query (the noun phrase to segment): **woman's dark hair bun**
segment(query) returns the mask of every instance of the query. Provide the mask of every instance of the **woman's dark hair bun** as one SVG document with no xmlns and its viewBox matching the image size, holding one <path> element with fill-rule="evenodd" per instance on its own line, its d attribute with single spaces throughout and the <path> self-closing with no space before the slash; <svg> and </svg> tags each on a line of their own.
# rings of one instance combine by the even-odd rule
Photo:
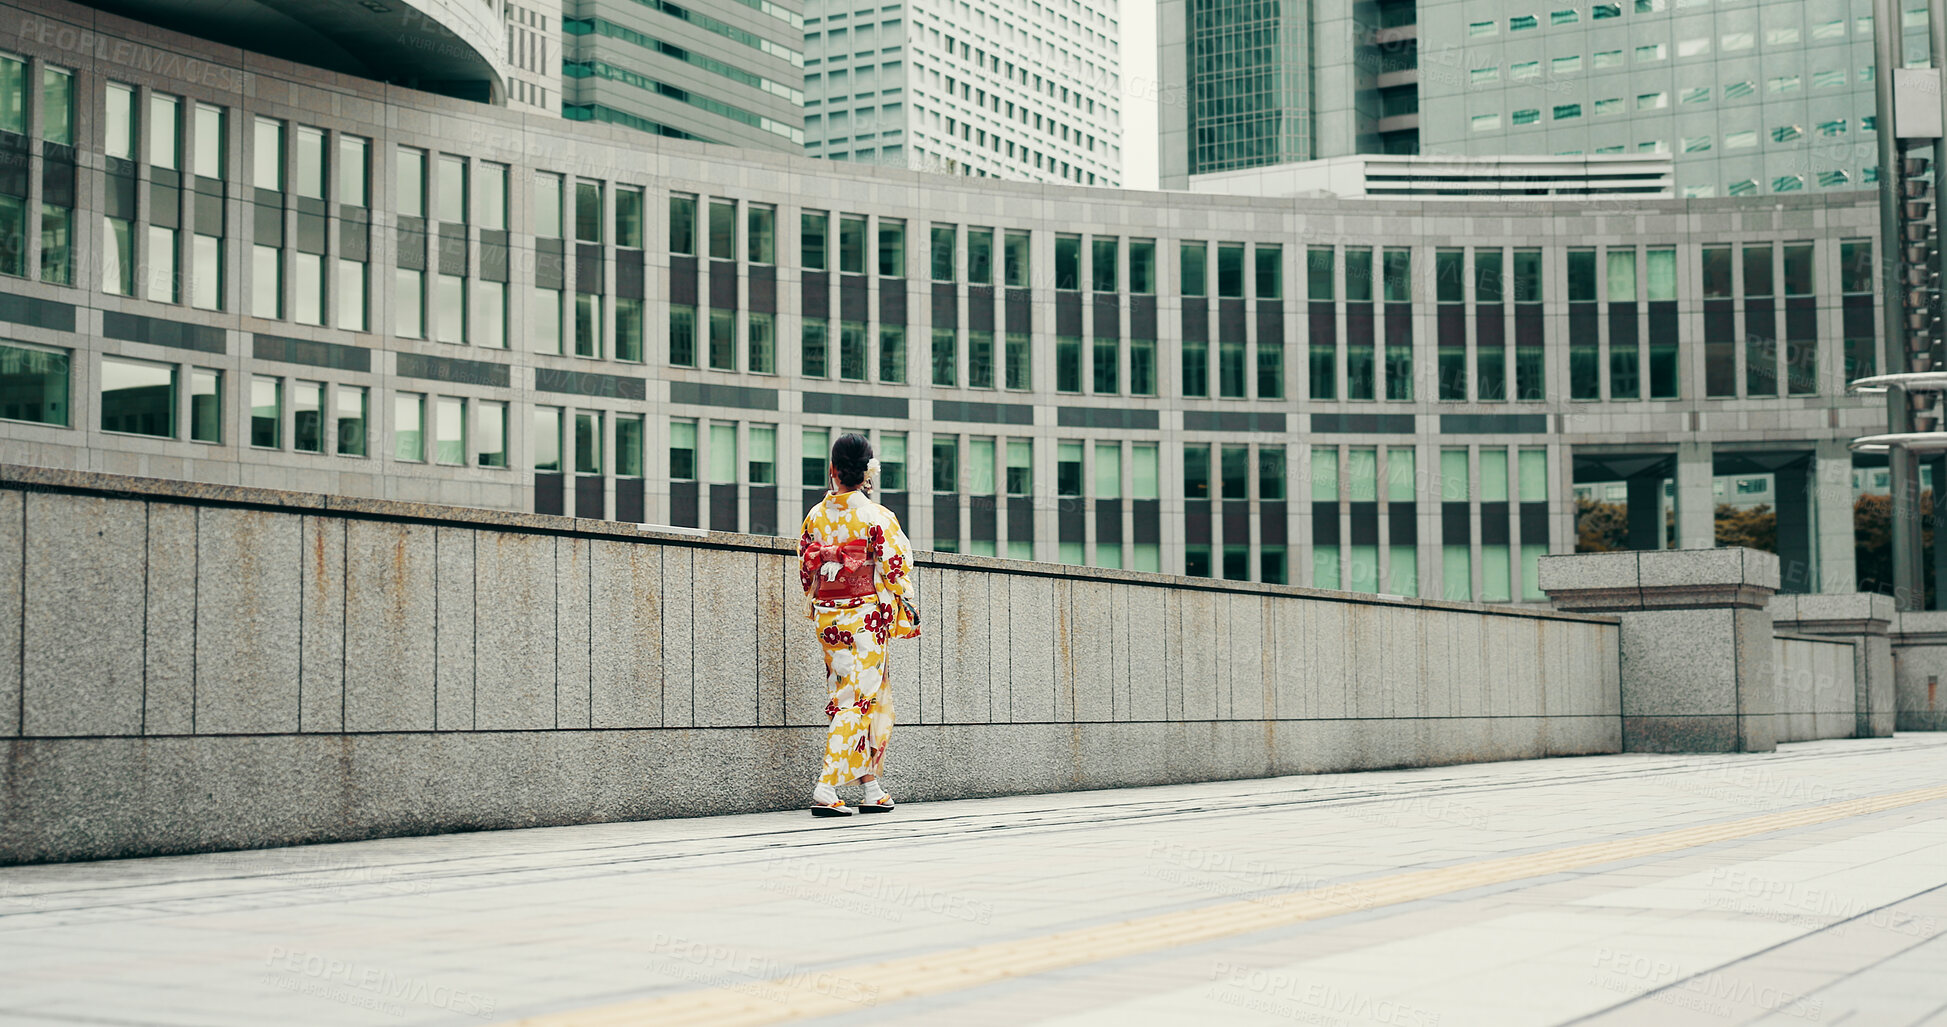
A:
<svg viewBox="0 0 1947 1027">
<path fill-rule="evenodd" d="M 862 483 L 868 464 L 875 454 L 870 443 L 864 436 L 848 433 L 838 438 L 833 445 L 831 453 L 831 462 L 836 471 L 840 483 L 848 488 L 856 488 Z"/>
</svg>

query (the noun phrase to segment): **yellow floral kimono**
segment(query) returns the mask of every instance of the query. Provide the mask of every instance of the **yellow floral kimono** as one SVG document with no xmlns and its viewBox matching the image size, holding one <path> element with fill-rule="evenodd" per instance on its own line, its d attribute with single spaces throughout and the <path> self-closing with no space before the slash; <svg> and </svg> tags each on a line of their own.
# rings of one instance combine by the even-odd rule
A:
<svg viewBox="0 0 1947 1027">
<path fill-rule="evenodd" d="M 800 540 L 800 578 L 825 656 L 830 697 L 826 709 L 830 724 L 821 783 L 836 786 L 858 783 L 863 776 L 879 776 L 893 722 L 892 694 L 886 686 L 890 639 L 916 637 L 920 629 L 905 598 L 911 586 L 911 546 L 893 513 L 857 490 L 829 495 L 806 515 Z M 868 541 L 877 594 L 830 603 L 812 600 L 821 547 L 834 547 L 856 540 Z"/>
</svg>

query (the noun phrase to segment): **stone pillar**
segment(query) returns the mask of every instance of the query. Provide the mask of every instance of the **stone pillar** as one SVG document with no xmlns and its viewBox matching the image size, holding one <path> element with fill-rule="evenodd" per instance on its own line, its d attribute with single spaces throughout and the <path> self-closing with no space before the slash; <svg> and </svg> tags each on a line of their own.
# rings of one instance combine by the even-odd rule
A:
<svg viewBox="0 0 1947 1027">
<path fill-rule="evenodd" d="M 1665 752 L 1758 752 L 1775 750 L 1774 711 L 1773 627 L 1767 604 L 1779 585 L 1778 561 L 1775 555 L 1741 548 L 1544 556 L 1540 562 L 1540 584 L 1558 610 L 1616 615 L 1620 620 L 1620 684 L 1624 751 Z"/>
<path fill-rule="evenodd" d="M 1896 615 L 1891 636 L 1895 678 L 1895 728 L 1900 731 L 1947 731 L 1947 611 L 1902 611 Z"/>
<path fill-rule="evenodd" d="M 1818 588 L 1820 592 L 1851 593 L 1857 588 L 1857 571 L 1852 482 L 1852 459 L 1845 440 L 1822 440 L 1817 445 L 1813 498 L 1816 539 L 1814 548 L 1818 571 Z"/>
<path fill-rule="evenodd" d="M 1683 442 L 1678 445 L 1676 476 L 1676 501 L 1678 525 L 1678 546 L 1687 549 L 1702 549 L 1714 547 L 1716 543 L 1715 528 L 1714 459 L 1711 444 L 1707 442 Z"/>
<path fill-rule="evenodd" d="M 1895 672 L 1890 629 L 1896 617 L 1896 609 L 1891 597 L 1870 593 L 1775 596 L 1770 605 L 1775 631 L 1810 635 L 1843 637 L 1855 642 L 1855 737 L 1885 737 L 1893 734 L 1895 715 Z"/>
</svg>

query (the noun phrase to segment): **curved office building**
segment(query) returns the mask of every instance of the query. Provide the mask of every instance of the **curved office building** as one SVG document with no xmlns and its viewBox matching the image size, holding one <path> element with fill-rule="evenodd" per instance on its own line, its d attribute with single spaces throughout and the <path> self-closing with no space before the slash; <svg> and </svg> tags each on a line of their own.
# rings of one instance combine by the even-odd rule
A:
<svg viewBox="0 0 1947 1027">
<path fill-rule="evenodd" d="M 1764 494 L 1789 590 L 1853 591 L 1853 463 L 1844 441 L 1879 428 L 1885 413 L 1843 389 L 1875 363 L 1874 195 L 1850 190 L 1720 199 L 1513 202 L 1273 199 L 1011 184 L 732 149 L 553 119 L 308 69 L 52 0 L 3 8 L 10 51 L 0 62 L 0 266 L 0 461 L 212 482 L 789 535 L 824 481 L 824 452 L 835 431 L 869 432 L 885 464 L 885 494 L 921 548 L 1449 598 L 1532 600 L 1535 556 L 1576 548 L 1580 489 L 1632 546 L 1712 545 L 1718 503 L 1737 508 L 1745 482 Z"/>
</svg>

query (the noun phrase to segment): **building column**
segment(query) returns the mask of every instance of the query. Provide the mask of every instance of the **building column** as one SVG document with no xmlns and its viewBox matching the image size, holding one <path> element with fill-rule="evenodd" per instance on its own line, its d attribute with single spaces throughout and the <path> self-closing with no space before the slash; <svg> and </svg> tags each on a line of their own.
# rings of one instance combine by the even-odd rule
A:
<svg viewBox="0 0 1947 1027">
<path fill-rule="evenodd" d="M 1660 550 L 1664 548 L 1664 527 L 1662 509 L 1663 472 L 1659 469 L 1635 475 L 1627 479 L 1627 529 L 1628 545 L 1631 550 Z"/>
<path fill-rule="evenodd" d="M 1716 542 L 1715 525 L 1714 459 L 1710 442 L 1687 442 L 1678 444 L 1676 475 L 1677 538 L 1679 547 L 1686 549 L 1714 548 Z"/>
<path fill-rule="evenodd" d="M 1619 619 L 1619 675 L 1623 749 L 1627 752 L 1759 752 L 1775 750 L 1776 684 L 1773 665 L 1773 624 L 1767 605 L 1778 585 L 1778 561 L 1775 555 L 1739 547 L 1701 550 L 1674 550 L 1546 556 L 1540 560 L 1539 582 L 1557 610 L 1614 615 Z"/>
<path fill-rule="evenodd" d="M 1813 505 L 1815 538 L 1814 557 L 1817 567 L 1817 587 L 1820 592 L 1847 594 L 1857 589 L 1857 569 L 1852 480 L 1852 461 L 1850 452 L 1843 440 L 1826 440 L 1818 443 L 1815 458 Z"/>
<path fill-rule="evenodd" d="M 1814 498 L 1811 494 L 1813 462 L 1809 460 L 1791 464 L 1773 471 L 1776 519 L 1776 535 L 1781 573 L 1780 591 L 1793 594 L 1816 591 Z"/>
</svg>

